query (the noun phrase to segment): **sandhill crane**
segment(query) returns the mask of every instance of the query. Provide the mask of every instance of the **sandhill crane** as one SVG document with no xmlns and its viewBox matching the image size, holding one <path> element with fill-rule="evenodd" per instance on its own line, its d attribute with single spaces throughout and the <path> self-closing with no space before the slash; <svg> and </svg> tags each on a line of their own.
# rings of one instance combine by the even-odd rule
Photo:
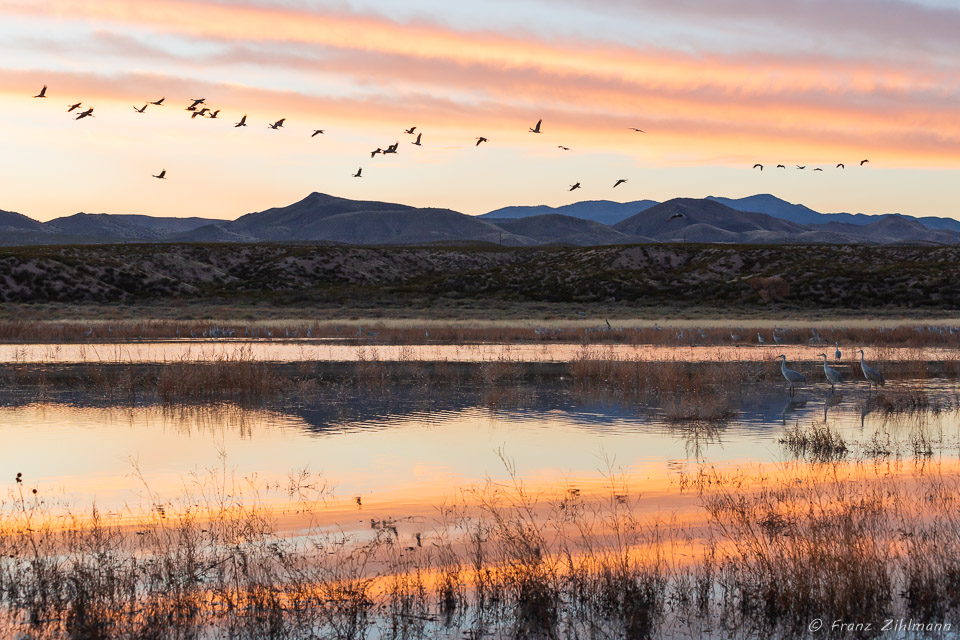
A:
<svg viewBox="0 0 960 640">
<path fill-rule="evenodd" d="M 158 179 L 165 179 L 165 169 L 158 174 L 156 175 L 151 176 Z"/>
<path fill-rule="evenodd" d="M 475 146 L 479 146 L 482 142 L 488 142 L 488 139 L 482 136 L 476 138 L 477 141 Z"/>
<path fill-rule="evenodd" d="M 759 332 L 757 334 L 758 344 L 765 344 L 766 341 L 765 340 Z"/>
<path fill-rule="evenodd" d="M 860 162 L 860 166 L 862 166 L 865 164 L 870 162 L 869 159 L 864 159 Z"/>
<path fill-rule="evenodd" d="M 165 99 L 165 97 L 161 97 L 159 100 L 148 103 L 150 104 L 158 106 L 163 106 L 163 103 Z"/>
<path fill-rule="evenodd" d="M 557 148 L 562 150 L 565 151 L 569 151 L 570 149 L 570 148 L 559 144 Z"/>
<path fill-rule="evenodd" d="M 81 107 L 82 103 L 83 102 L 79 102 L 72 105 L 69 105 L 67 111 L 68 113 L 73 111 Z"/>
<path fill-rule="evenodd" d="M 192 104 L 185 109 L 189 111 L 196 111 L 197 106 L 205 102 L 205 97 L 200 99 L 193 99 Z"/>
<path fill-rule="evenodd" d="M 580 182 L 576 182 L 576 183 L 570 186 L 569 191 L 572 191 L 581 188 L 581 186 Z"/>
<path fill-rule="evenodd" d="M 645 133 L 645 131 L 641 129 L 634 127 L 629 127 L 628 129 L 632 130 L 632 131 L 641 133 Z"/>
<path fill-rule="evenodd" d="M 836 168 L 843 169 L 845 169 L 845 164 L 843 163 L 838 163 L 836 166 Z"/>
<path fill-rule="evenodd" d="M 762 172 L 764 168 L 764 165 L 758 163 L 752 166 L 754 167 L 751 168 L 759 168 Z"/>
<path fill-rule="evenodd" d="M 421 141 L 422 133 L 418 133 L 415 141 L 411 143 L 417 146 L 422 146 Z"/>
<path fill-rule="evenodd" d="M 789 383 L 790 395 L 795 394 L 795 384 L 805 383 L 807 379 L 805 375 L 799 372 L 786 367 L 786 359 L 785 355 L 780 355 L 776 358 L 781 360 L 781 372 L 784 377 Z"/>
<path fill-rule="evenodd" d="M 861 358 L 861 368 L 865 377 L 871 385 L 877 386 L 885 386 L 885 380 L 881 372 L 865 363 L 864 358 L 864 352 L 861 348 L 859 351 Z"/>
<path fill-rule="evenodd" d="M 538 134 L 542 132 L 540 130 L 542 122 L 542 118 L 536 123 L 535 127 L 529 129 L 529 132 L 536 133 Z"/>
<path fill-rule="evenodd" d="M 210 113 L 207 117 L 211 119 L 217 119 L 219 112 L 220 114 L 220 109 L 219 109 Z"/>
<path fill-rule="evenodd" d="M 776 168 L 781 169 L 786 169 L 785 165 L 781 164 L 778 164 L 776 167 Z"/>
<path fill-rule="evenodd" d="M 358 178 L 362 177 L 362 168 L 361 166 L 355 174 L 352 174 L 352 177 Z"/>
<path fill-rule="evenodd" d="M 246 120 L 248 115 L 244 114 L 240 120 L 240 121 L 233 126 L 236 127 L 234 128 L 247 126 Z"/>
<path fill-rule="evenodd" d="M 36 95 L 32 97 L 36 98 L 46 98 L 47 85 L 43 85 L 41 91 Z"/>
<path fill-rule="evenodd" d="M 836 370 L 828 366 L 827 361 L 827 354 L 819 354 L 823 359 L 823 363 L 824 373 L 827 380 L 831 385 L 831 392 L 833 392 L 835 385 L 843 382 L 843 379 L 840 373 Z"/>
<path fill-rule="evenodd" d="M 836 361 L 840 361 L 842 357 L 842 355 L 838 342 L 835 341 L 835 352 L 834 356 Z"/>
<path fill-rule="evenodd" d="M 615 188 L 621 184 L 627 182 L 627 179 L 618 179 L 614 185 L 613 184 L 613 188 Z"/>
<path fill-rule="evenodd" d="M 822 169 L 823 168 L 817 167 L 813 169 L 814 172 L 818 171 L 822 172 L 824 170 Z"/>
<path fill-rule="evenodd" d="M 191 119 L 195 118 L 199 116 L 204 117 L 209 110 L 207 107 L 203 107 L 198 111 L 194 111 L 191 115 Z"/>
<path fill-rule="evenodd" d="M 371 158 L 378 154 L 382 154 L 383 152 L 381 148 L 377 148 L 377 149 L 371 152 Z"/>
<path fill-rule="evenodd" d="M 281 118 L 281 119 L 270 125 L 268 125 L 268 127 L 274 130 L 278 130 L 278 129 L 283 127 L 283 124 L 285 120 L 285 118 Z"/>
<path fill-rule="evenodd" d="M 80 113 L 75 119 L 76 120 L 82 119 L 86 117 L 96 117 L 93 114 L 94 108 L 91 107 L 86 110 Z"/>
<path fill-rule="evenodd" d="M 389 145 L 386 149 L 381 152 L 384 154 L 396 154 L 398 147 L 399 143 L 398 141 L 393 144 Z"/>
<path fill-rule="evenodd" d="M 413 126 L 408 129 L 407 129 L 403 132 L 407 134 L 413 135 L 417 127 L 415 126 Z"/>
<path fill-rule="evenodd" d="M 322 129 L 315 129 L 311 135 L 311 138 L 316 136 L 320 134 L 325 134 L 325 131 Z"/>
<path fill-rule="evenodd" d="M 145 103 L 142 108 L 138 108 L 134 105 L 131 107 L 137 112 L 143 114 L 150 103 Z"/>
<path fill-rule="evenodd" d="M 798 165 L 795 167 L 799 170 L 803 170 L 806 169 L 806 165 Z"/>
</svg>

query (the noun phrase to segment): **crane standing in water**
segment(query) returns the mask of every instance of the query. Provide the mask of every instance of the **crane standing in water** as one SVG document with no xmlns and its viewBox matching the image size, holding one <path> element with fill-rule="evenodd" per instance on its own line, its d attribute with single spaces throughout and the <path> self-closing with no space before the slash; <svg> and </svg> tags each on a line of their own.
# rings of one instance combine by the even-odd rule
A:
<svg viewBox="0 0 960 640">
<path fill-rule="evenodd" d="M 831 385 L 831 392 L 833 392 L 835 384 L 843 383 L 843 379 L 840 373 L 836 370 L 828 366 L 827 361 L 827 356 L 825 353 L 820 355 L 824 361 L 823 367 L 825 376 L 827 380 Z"/>
<path fill-rule="evenodd" d="M 782 359 L 781 366 L 781 370 L 782 374 L 789 384 L 790 394 L 792 397 L 795 392 L 795 385 L 806 382 L 807 378 L 804 374 L 786 367 L 786 359 L 785 355 L 779 355 L 776 359 Z"/>
<path fill-rule="evenodd" d="M 861 348 L 859 351 L 861 358 L 861 368 L 865 377 L 870 384 L 877 387 L 885 385 L 885 380 L 881 372 L 865 363 L 864 358 L 864 352 Z"/>
</svg>

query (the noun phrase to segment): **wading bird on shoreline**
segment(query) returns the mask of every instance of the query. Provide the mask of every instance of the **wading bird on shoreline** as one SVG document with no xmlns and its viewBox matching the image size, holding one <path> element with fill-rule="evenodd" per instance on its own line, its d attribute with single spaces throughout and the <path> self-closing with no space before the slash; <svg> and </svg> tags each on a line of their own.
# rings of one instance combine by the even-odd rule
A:
<svg viewBox="0 0 960 640">
<path fill-rule="evenodd" d="M 807 378 L 804 374 L 786 367 L 786 359 L 785 355 L 780 355 L 776 358 L 781 360 L 781 373 L 788 382 L 791 396 L 795 394 L 795 385 L 807 382 Z"/>
<path fill-rule="evenodd" d="M 165 169 L 163 169 L 159 174 L 151 176 L 158 179 L 166 179 L 165 174 Z"/>
<path fill-rule="evenodd" d="M 828 366 L 827 361 L 827 356 L 825 353 L 820 355 L 823 359 L 823 367 L 825 376 L 827 380 L 831 385 L 831 392 L 833 392 L 835 385 L 843 382 L 843 379 L 840 373 L 836 370 Z"/>
<path fill-rule="evenodd" d="M 541 133 L 540 127 L 541 129 L 542 119 L 539 119 L 534 128 L 529 128 L 529 132 L 540 134 L 538 133 Z"/>
<path fill-rule="evenodd" d="M 840 361 L 842 357 L 842 355 L 838 342 L 835 341 L 835 352 L 834 356 L 836 361 Z"/>
<path fill-rule="evenodd" d="M 43 85 L 41 91 L 36 95 L 32 97 L 36 98 L 46 98 L 47 85 Z"/>
<path fill-rule="evenodd" d="M 859 351 L 861 358 L 861 368 L 864 376 L 871 385 L 879 387 L 885 385 L 885 380 L 881 372 L 865 363 L 864 358 L 864 352 L 862 348 Z"/>
</svg>

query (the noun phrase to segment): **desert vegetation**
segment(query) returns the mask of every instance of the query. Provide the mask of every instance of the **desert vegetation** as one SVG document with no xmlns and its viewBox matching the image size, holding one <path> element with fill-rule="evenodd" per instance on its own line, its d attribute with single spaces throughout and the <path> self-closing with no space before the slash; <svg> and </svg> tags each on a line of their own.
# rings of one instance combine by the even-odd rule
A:
<svg viewBox="0 0 960 640">
<path fill-rule="evenodd" d="M 861 316 L 863 311 L 947 313 L 960 304 L 960 285 L 951 276 L 960 261 L 960 249 L 953 247 L 807 245 L 790 250 L 769 246 L 676 244 L 577 248 L 423 247 L 352 247 L 304 245 L 128 244 L 116 245 L 0 248 L 0 302 L 37 304 L 146 303 L 162 301 L 185 305 L 198 302 L 272 308 L 294 307 L 336 310 L 346 307 L 385 311 L 405 306 L 455 308 L 525 305 L 535 303 L 554 305 L 602 305 L 606 314 L 619 311 L 623 315 L 656 308 L 762 311 L 771 309 L 838 311 Z"/>
</svg>

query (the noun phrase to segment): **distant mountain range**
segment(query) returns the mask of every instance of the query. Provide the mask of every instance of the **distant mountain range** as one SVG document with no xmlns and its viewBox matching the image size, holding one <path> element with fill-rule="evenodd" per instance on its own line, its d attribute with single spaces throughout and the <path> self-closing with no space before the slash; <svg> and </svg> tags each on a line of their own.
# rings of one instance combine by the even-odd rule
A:
<svg viewBox="0 0 960 640">
<path fill-rule="evenodd" d="M 474 217 L 447 209 L 421 208 L 383 202 L 350 200 L 314 192 L 299 202 L 227 220 L 80 213 L 42 223 L 18 213 L 0 211 L 0 245 L 121 243 L 142 242 L 302 242 L 361 245 L 413 245 L 483 243 L 511 246 L 570 245 L 586 246 L 662 242 L 744 243 L 758 244 L 811 243 L 850 244 L 951 244 L 960 241 L 960 221 L 949 218 L 918 218 L 898 214 L 874 215 L 839 213 L 826 214 L 764 194 L 738 199 L 711 197 L 704 199 L 677 198 L 663 203 L 647 200 L 631 202 L 587 201 L 559 207 L 508 207 Z"/>
</svg>

